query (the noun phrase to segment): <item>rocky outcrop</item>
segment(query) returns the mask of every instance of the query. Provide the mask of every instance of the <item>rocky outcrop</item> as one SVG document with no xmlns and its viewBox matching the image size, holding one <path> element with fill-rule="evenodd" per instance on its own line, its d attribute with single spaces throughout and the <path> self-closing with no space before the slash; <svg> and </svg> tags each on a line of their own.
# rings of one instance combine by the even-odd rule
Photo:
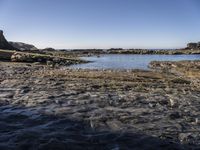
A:
<svg viewBox="0 0 200 150">
<path fill-rule="evenodd" d="M 39 50 L 33 45 L 20 42 L 9 42 L 9 44 L 18 49 L 22 51 L 27 50 Z"/>
<path fill-rule="evenodd" d="M 62 57 L 56 57 L 48 55 L 37 54 L 31 53 L 18 52 L 14 53 L 11 57 L 11 61 L 14 62 L 21 62 L 34 63 L 38 62 L 42 64 L 46 64 L 50 66 L 51 66 L 59 65 L 64 66 L 75 64 L 84 63 L 88 62 L 83 60 L 77 59 L 70 59 Z"/>
<path fill-rule="evenodd" d="M 9 43 L 5 38 L 3 34 L 3 32 L 4 31 L 0 30 L 0 49 L 4 49 L 13 50 L 17 50 L 19 49 L 14 47 L 10 44 Z"/>
<path fill-rule="evenodd" d="M 194 54 L 200 54 L 200 50 L 198 49 L 193 50 L 189 49 L 184 49 L 168 50 L 156 50 L 140 49 L 129 49 L 125 50 L 125 49 L 123 50 L 107 50 L 107 53 L 110 54 L 139 54 L 143 55 L 141 54 L 156 55 L 176 55 L 187 54 L 185 55 Z"/>
<path fill-rule="evenodd" d="M 200 49 L 200 42 L 196 43 L 188 43 L 187 45 L 187 49 Z"/>
<path fill-rule="evenodd" d="M 49 47 L 47 48 L 41 50 L 43 51 L 52 52 L 57 51 L 53 48 Z"/>
<path fill-rule="evenodd" d="M 196 61 L 180 61 L 176 62 L 170 61 L 152 61 L 149 65 L 150 68 L 153 69 L 162 71 L 169 72 L 173 73 L 179 76 L 179 75 L 183 75 L 187 77 L 194 78 L 198 78 L 199 80 L 200 76 L 200 61 L 198 60 L 194 60 Z"/>
</svg>

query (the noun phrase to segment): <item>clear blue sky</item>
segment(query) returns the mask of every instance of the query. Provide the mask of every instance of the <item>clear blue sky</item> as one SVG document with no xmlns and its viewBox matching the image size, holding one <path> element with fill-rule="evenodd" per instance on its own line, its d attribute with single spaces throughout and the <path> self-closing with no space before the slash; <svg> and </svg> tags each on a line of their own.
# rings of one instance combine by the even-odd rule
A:
<svg viewBox="0 0 200 150">
<path fill-rule="evenodd" d="M 175 48 L 184 47 L 186 43 L 192 41 L 196 42 L 200 41 L 200 0 L 0 0 L 0 29 L 4 30 L 7 39 L 11 41 L 19 41 L 29 43 L 31 43 L 40 48 L 50 47 L 59 48 L 108 48 L 112 47 L 135 48 Z"/>
</svg>

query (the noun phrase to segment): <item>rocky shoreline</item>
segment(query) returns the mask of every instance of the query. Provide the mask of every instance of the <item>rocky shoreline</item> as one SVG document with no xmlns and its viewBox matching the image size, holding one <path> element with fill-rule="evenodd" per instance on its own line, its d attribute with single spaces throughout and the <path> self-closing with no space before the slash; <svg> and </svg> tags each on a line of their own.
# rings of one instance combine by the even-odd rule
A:
<svg viewBox="0 0 200 150">
<path fill-rule="evenodd" d="M 121 50 L 108 50 L 107 53 L 110 54 L 141 54 L 146 55 L 144 54 L 153 55 L 187 55 L 196 54 L 200 54 L 200 50 L 198 49 L 193 50 L 189 49 L 182 49 L 166 50 L 153 50 L 139 49 L 123 50 L 125 49 Z"/>
<path fill-rule="evenodd" d="M 0 149 L 4 150 L 15 149 L 38 149 L 42 150 L 51 149 L 56 149 L 60 150 L 69 149 L 168 149 L 196 149 L 200 148 L 200 106 L 200 94 L 199 61 L 185 61 L 184 63 L 180 62 L 152 62 L 150 66 L 155 69 L 154 71 L 134 70 L 119 71 L 107 70 L 78 70 L 62 68 L 52 68 L 48 66 L 22 63 L 0 62 L 0 145 Z M 164 69 L 167 65 L 168 69 Z"/>
<path fill-rule="evenodd" d="M 73 57 L 59 56 L 55 56 L 47 54 L 33 53 L 31 51 L 29 52 L 9 51 L 11 50 L 0 50 L 0 60 L 3 61 L 19 62 L 28 63 L 34 63 L 40 65 L 48 65 L 53 67 L 58 66 L 68 66 L 74 64 L 88 63 L 88 61 L 82 60 L 77 57 Z"/>
<path fill-rule="evenodd" d="M 86 50 L 68 50 L 58 51 L 50 52 L 46 51 L 45 53 L 54 55 L 58 55 L 70 57 L 83 57 L 96 55 L 98 56 L 104 54 L 125 54 L 148 55 L 187 55 L 200 54 L 200 50 L 198 49 L 193 50 L 189 49 L 183 49 L 165 50 L 157 50 L 139 49 L 124 49 L 120 50 L 116 49 L 112 50 L 112 49 L 105 50 L 97 49 L 90 49 Z"/>
</svg>

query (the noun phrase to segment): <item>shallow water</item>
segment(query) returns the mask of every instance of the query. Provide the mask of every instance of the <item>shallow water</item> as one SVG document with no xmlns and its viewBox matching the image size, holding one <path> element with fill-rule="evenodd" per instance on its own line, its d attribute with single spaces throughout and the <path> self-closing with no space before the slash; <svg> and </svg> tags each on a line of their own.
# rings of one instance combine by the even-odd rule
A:
<svg viewBox="0 0 200 150">
<path fill-rule="evenodd" d="M 152 61 L 171 61 L 190 60 L 200 60 L 200 55 L 194 54 L 196 55 L 141 55 L 123 54 L 108 54 L 106 55 L 100 55 L 100 57 L 95 56 L 89 57 L 82 57 L 82 59 L 90 61 L 92 61 L 91 63 L 75 65 L 70 66 L 70 68 L 92 69 L 148 69 L 148 64 Z"/>
</svg>

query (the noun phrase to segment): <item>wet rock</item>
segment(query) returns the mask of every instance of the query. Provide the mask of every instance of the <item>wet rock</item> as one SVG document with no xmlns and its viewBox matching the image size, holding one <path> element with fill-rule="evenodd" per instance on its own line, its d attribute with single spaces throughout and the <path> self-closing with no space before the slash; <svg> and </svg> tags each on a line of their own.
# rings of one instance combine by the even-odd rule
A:
<svg viewBox="0 0 200 150">
<path fill-rule="evenodd" d="M 198 77 L 195 78 L 195 85 L 193 78 L 182 76 L 180 78 L 191 82 L 189 85 L 170 81 L 178 76 L 174 74 L 166 74 L 162 72 L 144 71 L 126 71 L 128 72 L 106 70 L 102 71 L 92 70 L 79 70 L 52 68 L 45 66 L 34 65 L 28 66 L 24 64 L 14 64 L 0 63 L 0 123 L 0 141 L 17 148 L 16 143 L 18 143 L 19 149 L 36 149 L 40 146 L 41 149 L 47 149 L 55 145 L 54 149 L 77 149 L 83 148 L 88 149 L 122 148 L 132 149 L 135 147 L 146 145 L 149 149 L 153 145 L 153 149 L 167 149 L 167 144 L 178 143 L 183 140 L 185 144 L 192 143 L 191 148 L 197 148 L 199 143 L 199 124 L 197 119 L 200 114 L 199 105 L 199 98 Z M 135 132 L 140 132 L 142 136 L 129 135 Z M 170 141 L 170 143 L 166 142 L 163 146 L 160 141 L 161 137 L 164 141 Z M 189 135 L 178 135 L 181 133 L 193 133 Z M 109 132 L 112 131 L 112 136 L 106 136 Z M 148 142 L 145 141 L 145 136 L 149 136 Z M 20 109 L 13 107 L 19 105 Z M 120 134 L 127 132 L 130 134 Z M 105 133 L 97 133 L 100 131 Z M 154 140 L 149 140 L 154 137 Z M 180 145 L 186 147 L 186 145 Z"/>
<path fill-rule="evenodd" d="M 39 150 L 65 150 L 69 148 L 70 147 L 65 146 L 67 145 L 62 142 L 56 139 L 50 139 L 48 142 L 39 146 Z"/>
<path fill-rule="evenodd" d="M 53 61 L 47 61 L 46 63 L 48 66 L 53 67 L 54 65 Z"/>
<path fill-rule="evenodd" d="M 110 120 L 106 122 L 106 123 L 109 127 L 111 130 L 118 131 L 122 129 L 122 123 L 120 121 L 116 120 Z"/>
<path fill-rule="evenodd" d="M 181 114 L 178 112 L 173 112 L 169 114 L 169 118 L 172 119 L 177 119 L 181 118 Z"/>
<path fill-rule="evenodd" d="M 197 141 L 196 137 L 194 137 L 192 133 L 180 133 L 179 136 L 179 140 L 183 143 L 187 143 L 191 141 L 194 141 L 196 139 Z M 192 144 L 192 143 L 191 142 L 191 144 Z"/>
<path fill-rule="evenodd" d="M 42 65 L 42 63 L 40 63 L 41 61 L 40 59 L 39 62 L 36 62 L 32 64 L 35 65 Z"/>
<path fill-rule="evenodd" d="M 12 98 L 14 94 L 9 92 L 2 92 L 4 93 L 0 93 L 0 98 Z"/>
</svg>

